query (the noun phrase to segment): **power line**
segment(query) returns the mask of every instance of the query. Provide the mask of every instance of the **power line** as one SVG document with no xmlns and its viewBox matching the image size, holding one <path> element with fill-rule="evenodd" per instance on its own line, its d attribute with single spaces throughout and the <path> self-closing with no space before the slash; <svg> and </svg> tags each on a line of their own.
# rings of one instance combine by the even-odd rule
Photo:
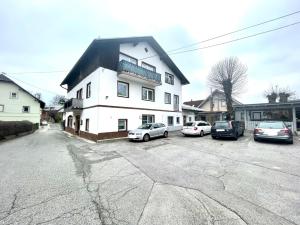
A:
<svg viewBox="0 0 300 225">
<path fill-rule="evenodd" d="M 5 72 L 5 76 L 6 76 L 14 80 L 16 80 L 30 86 L 46 92 L 56 95 L 57 95 L 59 94 L 52 91 L 49 91 L 49 90 L 38 87 L 29 83 L 25 82 L 10 75 L 7 75 Z"/>
<path fill-rule="evenodd" d="M 213 37 L 207 39 L 202 41 L 197 42 L 187 45 L 174 49 L 166 51 L 167 53 L 171 53 L 175 51 L 176 51 L 190 47 L 203 43 L 207 42 L 223 37 L 236 33 L 252 28 L 278 20 L 294 15 L 300 13 L 300 10 L 285 15 L 268 20 L 252 25 L 236 30 L 223 34 Z M 156 53 L 155 55 L 154 55 L 140 59 L 141 60 L 142 60 L 158 56 Z"/>
<path fill-rule="evenodd" d="M 209 48 L 226 44 L 241 40 L 253 37 L 264 34 L 275 31 L 282 29 L 299 24 L 300 24 L 300 21 L 297 22 L 283 26 L 276 28 L 261 32 L 251 35 L 246 36 L 239 38 L 224 42 L 211 45 L 203 47 L 192 49 L 181 51 L 173 53 L 168 54 L 170 55 L 174 55 L 183 53 L 188 52 L 204 49 L 205 49 Z"/>
<path fill-rule="evenodd" d="M 60 70 L 61 71 L 42 71 L 38 72 L 40 71 L 25 72 L 11 72 L 8 74 L 33 74 L 48 73 L 64 73 L 68 71 L 64 71 Z"/>
</svg>

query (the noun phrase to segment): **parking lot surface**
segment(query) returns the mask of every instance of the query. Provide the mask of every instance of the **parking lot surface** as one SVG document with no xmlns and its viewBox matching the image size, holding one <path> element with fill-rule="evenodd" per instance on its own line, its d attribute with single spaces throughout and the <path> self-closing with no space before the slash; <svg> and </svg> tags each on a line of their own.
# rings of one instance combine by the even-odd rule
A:
<svg viewBox="0 0 300 225">
<path fill-rule="evenodd" d="M 97 143 L 88 143 L 65 134 L 57 130 L 51 130 L 46 132 L 52 142 L 56 140 L 55 146 L 41 147 L 48 144 L 46 137 L 41 144 L 38 140 L 43 133 L 35 134 L 30 137 L 35 150 L 26 148 L 26 162 L 21 162 L 23 168 L 20 172 L 23 176 L 29 172 L 25 168 L 38 169 L 39 173 L 33 172 L 27 176 L 30 182 L 20 178 L 16 181 L 12 167 L 21 161 L 22 150 L 11 150 L 17 147 L 14 142 L 0 144 L 0 169 L 5 173 L 11 171 L 1 181 L 0 220 L 0 224 L 33 224 L 141 224 L 145 225 L 178 224 L 215 224 L 300 224 L 300 144 L 297 136 L 293 145 L 274 143 L 254 142 L 251 134 L 247 134 L 238 140 L 212 140 L 210 136 L 198 137 L 184 137 L 179 134 L 173 134 L 169 137 L 152 140 L 148 142 L 130 142 L 125 140 Z M 23 137 L 19 145 L 27 140 Z M 9 151 L 13 159 L 6 154 Z M 8 161 L 3 161 L 3 155 Z"/>
</svg>

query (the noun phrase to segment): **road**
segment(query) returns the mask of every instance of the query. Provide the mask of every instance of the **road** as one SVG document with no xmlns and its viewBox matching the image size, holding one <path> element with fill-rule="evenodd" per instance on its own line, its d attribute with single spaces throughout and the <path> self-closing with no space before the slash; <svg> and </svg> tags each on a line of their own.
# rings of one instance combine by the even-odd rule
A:
<svg viewBox="0 0 300 225">
<path fill-rule="evenodd" d="M 148 225 L 176 224 L 181 225 L 212 224 L 216 225 L 225 224 L 300 224 L 300 145 L 298 140 L 292 145 L 253 142 L 250 136 L 243 137 L 240 141 L 213 140 L 208 136 L 201 138 L 174 136 L 164 139 L 158 139 L 145 143 L 139 143 L 123 141 L 106 142 L 97 144 L 88 142 L 72 137 L 53 126 L 48 129 L 42 129 L 33 134 L 16 139 L 0 143 L 0 224 L 26 224 L 30 225 L 45 224 L 109 224 Z"/>
</svg>

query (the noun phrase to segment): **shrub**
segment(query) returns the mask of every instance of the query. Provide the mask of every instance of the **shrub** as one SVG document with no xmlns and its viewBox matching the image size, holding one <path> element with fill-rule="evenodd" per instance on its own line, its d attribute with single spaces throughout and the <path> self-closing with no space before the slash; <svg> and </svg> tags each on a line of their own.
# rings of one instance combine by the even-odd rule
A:
<svg viewBox="0 0 300 225">
<path fill-rule="evenodd" d="M 38 124 L 34 124 L 28 121 L 0 121 L 0 139 L 2 139 L 7 136 L 14 135 L 18 135 L 25 132 L 36 131 L 34 130 L 38 129 Z"/>
</svg>

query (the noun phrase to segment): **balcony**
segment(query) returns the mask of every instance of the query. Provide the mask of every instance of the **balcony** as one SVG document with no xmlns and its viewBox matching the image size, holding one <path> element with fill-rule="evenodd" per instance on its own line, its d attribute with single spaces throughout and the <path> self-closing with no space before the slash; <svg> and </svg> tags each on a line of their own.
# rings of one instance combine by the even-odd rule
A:
<svg viewBox="0 0 300 225">
<path fill-rule="evenodd" d="M 72 98 L 70 99 L 64 103 L 64 111 L 67 112 L 74 111 L 78 111 L 82 110 L 83 106 L 83 101 L 82 99 Z"/>
<path fill-rule="evenodd" d="M 154 86 L 158 86 L 161 85 L 161 74 L 149 70 L 137 65 L 124 60 L 123 60 L 119 62 L 118 69 L 118 76 L 122 78 L 142 83 Z"/>
</svg>

